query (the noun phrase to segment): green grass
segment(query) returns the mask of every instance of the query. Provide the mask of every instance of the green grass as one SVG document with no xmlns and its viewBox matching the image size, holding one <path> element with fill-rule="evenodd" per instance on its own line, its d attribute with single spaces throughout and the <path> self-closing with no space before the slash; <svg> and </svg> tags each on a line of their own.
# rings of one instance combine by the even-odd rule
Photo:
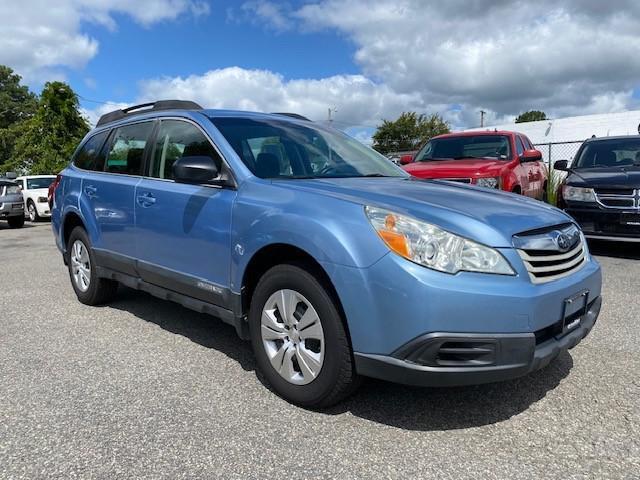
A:
<svg viewBox="0 0 640 480">
<path fill-rule="evenodd" d="M 556 206 L 558 198 L 558 190 L 561 184 L 564 177 L 563 173 L 559 171 L 554 170 L 552 164 L 549 170 L 549 174 L 547 188 L 547 196 L 546 201 L 550 204 Z"/>
</svg>

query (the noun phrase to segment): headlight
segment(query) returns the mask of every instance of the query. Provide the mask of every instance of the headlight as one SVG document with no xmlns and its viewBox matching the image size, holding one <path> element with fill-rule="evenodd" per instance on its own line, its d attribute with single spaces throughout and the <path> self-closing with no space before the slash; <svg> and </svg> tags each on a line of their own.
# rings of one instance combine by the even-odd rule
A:
<svg viewBox="0 0 640 480">
<path fill-rule="evenodd" d="M 483 187 L 490 188 L 500 188 L 500 178 L 498 177 L 489 177 L 487 178 L 479 178 L 476 180 L 476 184 Z"/>
<path fill-rule="evenodd" d="M 365 212 L 375 230 L 388 247 L 397 254 L 416 263 L 432 269 L 453 274 L 462 271 L 478 272 L 511 275 L 515 273 L 505 258 L 496 250 L 466 239 L 443 230 L 436 226 L 383 209 L 366 206 Z"/>
<path fill-rule="evenodd" d="M 563 185 L 562 195 L 564 200 L 580 202 L 596 202 L 594 190 L 590 188 L 575 187 L 567 185 Z"/>
<path fill-rule="evenodd" d="M 37 203 L 47 203 L 48 201 L 47 197 L 38 197 L 37 201 L 39 202 Z"/>
</svg>

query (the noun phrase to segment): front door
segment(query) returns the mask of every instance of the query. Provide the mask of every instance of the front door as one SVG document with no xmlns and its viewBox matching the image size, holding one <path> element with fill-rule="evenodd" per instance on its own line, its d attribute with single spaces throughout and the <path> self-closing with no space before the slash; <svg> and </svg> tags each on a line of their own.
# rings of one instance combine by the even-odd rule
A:
<svg viewBox="0 0 640 480">
<path fill-rule="evenodd" d="M 188 121 L 169 119 L 161 121 L 150 161 L 148 177 L 143 179 L 137 187 L 135 205 L 137 232 L 137 245 L 138 269 L 142 279 L 150 283 L 229 309 L 229 287 L 231 248 L 230 240 L 232 207 L 236 194 L 235 190 L 207 185 L 194 185 L 174 182 L 172 167 L 176 160 L 185 156 L 207 155 L 213 158 L 221 169 L 222 160 L 210 141 L 200 128 Z"/>
</svg>

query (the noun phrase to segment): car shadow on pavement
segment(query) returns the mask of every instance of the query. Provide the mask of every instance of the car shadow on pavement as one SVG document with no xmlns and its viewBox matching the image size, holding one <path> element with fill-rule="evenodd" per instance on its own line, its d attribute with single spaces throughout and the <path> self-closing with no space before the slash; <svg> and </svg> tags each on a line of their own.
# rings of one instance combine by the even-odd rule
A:
<svg viewBox="0 0 640 480">
<path fill-rule="evenodd" d="M 35 227 L 38 225 L 35 225 L 29 222 L 25 222 L 23 226 L 19 229 L 13 228 L 12 229 L 4 219 L 0 219 L 0 230 L 15 230 L 17 231 L 22 229 Z"/>
<path fill-rule="evenodd" d="M 612 257 L 617 258 L 639 260 L 640 258 L 640 248 L 638 248 L 639 244 L 634 242 L 613 242 L 598 240 L 589 240 L 589 247 L 591 254 L 598 256 Z"/>
<path fill-rule="evenodd" d="M 504 382 L 466 387 L 424 388 L 404 386 L 371 379 L 368 379 L 356 394 L 327 413 L 340 413 L 346 410 L 358 417 L 371 421 L 403 429 L 421 431 L 433 431 L 463 429 L 502 422 L 527 410 L 531 405 L 544 398 L 546 394 L 556 388 L 569 373 L 573 365 L 573 360 L 569 352 L 563 352 L 546 368 L 521 378 Z"/>
<path fill-rule="evenodd" d="M 238 362 L 245 371 L 255 371 L 255 362 L 250 343 L 241 340 L 233 327 L 212 316 L 192 311 L 172 302 L 159 299 L 146 293 L 121 286 L 115 300 L 109 303 L 108 307 L 129 312 L 142 320 L 153 323 L 165 330 L 172 333 L 183 336 L 204 347 L 217 350 Z"/>
<path fill-rule="evenodd" d="M 366 378 L 356 394 L 336 406 L 317 413 L 327 415 L 338 415 L 346 413 L 374 422 L 407 430 L 430 431 L 470 428 L 504 421 L 528 409 L 531 405 L 545 397 L 548 392 L 556 388 L 569 373 L 574 364 L 570 353 L 564 352 L 546 368 L 519 379 L 500 383 L 465 387 L 437 388 L 424 388 L 410 387 Z M 256 365 L 250 343 L 239 339 L 234 328 L 211 316 L 194 312 L 174 303 L 158 299 L 146 293 L 121 287 L 117 298 L 107 307 L 129 312 L 144 321 L 154 323 L 166 331 L 183 336 L 204 347 L 214 349 L 237 361 L 245 371 L 256 371 Z M 256 378 L 271 390 L 260 373 L 256 372 Z M 284 403 L 283 408 L 295 408 Z"/>
</svg>

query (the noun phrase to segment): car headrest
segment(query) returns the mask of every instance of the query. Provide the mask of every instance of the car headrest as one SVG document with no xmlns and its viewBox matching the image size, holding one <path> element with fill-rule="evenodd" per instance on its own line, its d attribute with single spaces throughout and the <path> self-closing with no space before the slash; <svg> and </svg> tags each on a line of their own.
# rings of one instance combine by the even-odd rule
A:
<svg viewBox="0 0 640 480">
<path fill-rule="evenodd" d="M 141 172 L 142 160 L 144 149 L 140 148 L 133 148 L 128 151 L 127 156 L 127 173 L 135 175 L 139 175 Z"/>
<path fill-rule="evenodd" d="M 279 176 L 280 172 L 280 163 L 276 155 L 269 153 L 259 153 L 256 159 L 256 175 L 262 178 L 271 178 Z"/>
</svg>

